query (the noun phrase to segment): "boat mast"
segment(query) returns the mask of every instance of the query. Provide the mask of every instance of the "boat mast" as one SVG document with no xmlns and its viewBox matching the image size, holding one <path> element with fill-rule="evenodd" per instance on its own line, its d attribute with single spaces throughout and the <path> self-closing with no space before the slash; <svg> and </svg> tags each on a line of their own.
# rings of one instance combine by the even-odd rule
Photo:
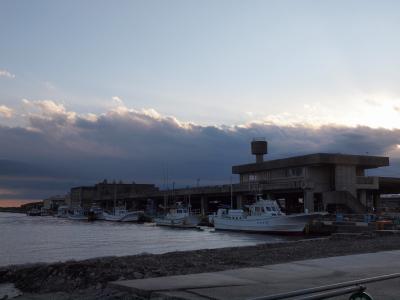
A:
<svg viewBox="0 0 400 300">
<path fill-rule="evenodd" d="M 189 193 L 188 198 L 188 211 L 190 215 L 191 213 L 191 196 Z"/>
<path fill-rule="evenodd" d="M 114 183 L 114 214 L 115 216 L 116 204 L 117 192 L 117 188 L 115 180 Z"/>
<path fill-rule="evenodd" d="M 233 190 L 232 179 L 232 175 L 230 178 L 230 197 L 231 205 L 231 209 L 233 209 Z"/>
<path fill-rule="evenodd" d="M 79 206 L 82 207 L 82 186 L 79 190 Z"/>
</svg>

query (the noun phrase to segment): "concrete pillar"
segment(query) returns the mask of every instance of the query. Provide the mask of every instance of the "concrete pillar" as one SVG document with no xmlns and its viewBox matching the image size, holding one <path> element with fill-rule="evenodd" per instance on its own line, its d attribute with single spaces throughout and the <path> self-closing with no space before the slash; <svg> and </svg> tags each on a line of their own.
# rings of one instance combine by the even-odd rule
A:
<svg viewBox="0 0 400 300">
<path fill-rule="evenodd" d="M 166 192 L 164 195 L 164 204 L 163 205 L 165 213 L 167 211 L 168 203 L 168 195 Z"/>
<path fill-rule="evenodd" d="M 366 207 L 368 207 L 367 198 L 367 194 L 366 190 L 361 190 L 360 193 L 360 197 L 359 201 Z"/>
<path fill-rule="evenodd" d="M 201 198 L 201 213 L 203 216 L 207 215 L 208 209 L 208 197 L 204 195 L 202 195 Z"/>
<path fill-rule="evenodd" d="M 236 195 L 236 207 L 237 209 L 241 209 L 242 207 L 242 200 L 243 196 L 241 195 Z"/>
<path fill-rule="evenodd" d="M 378 191 L 374 191 L 372 195 L 373 199 L 372 197 L 372 200 L 374 212 L 378 212 L 378 209 L 381 208 L 380 197 L 380 195 Z"/>
<path fill-rule="evenodd" d="M 309 213 L 314 212 L 314 192 L 311 190 L 304 190 L 304 212 Z"/>
</svg>

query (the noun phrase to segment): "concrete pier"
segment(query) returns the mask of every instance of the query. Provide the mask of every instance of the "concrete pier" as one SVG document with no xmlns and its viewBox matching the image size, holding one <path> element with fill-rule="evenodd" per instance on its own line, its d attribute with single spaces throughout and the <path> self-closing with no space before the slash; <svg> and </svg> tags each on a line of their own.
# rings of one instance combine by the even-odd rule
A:
<svg viewBox="0 0 400 300">
<path fill-rule="evenodd" d="M 201 195 L 201 214 L 202 216 L 206 216 L 208 211 L 208 205 L 207 196 L 203 195 L 202 197 Z"/>
<path fill-rule="evenodd" d="M 233 300 L 238 299 L 248 299 L 313 287 L 400 272 L 400 250 L 374 253 L 343 256 L 308 260 L 251 268 L 245 268 L 212 273 L 208 273 L 163 277 L 137 280 L 119 281 L 112 283 L 113 286 L 148 298 L 195 299 L 228 299 Z M 367 291 L 376 299 L 397 299 L 400 292 L 400 278 L 380 282 L 365 284 Z M 335 298 L 336 299 L 348 299 L 349 295 Z"/>
</svg>

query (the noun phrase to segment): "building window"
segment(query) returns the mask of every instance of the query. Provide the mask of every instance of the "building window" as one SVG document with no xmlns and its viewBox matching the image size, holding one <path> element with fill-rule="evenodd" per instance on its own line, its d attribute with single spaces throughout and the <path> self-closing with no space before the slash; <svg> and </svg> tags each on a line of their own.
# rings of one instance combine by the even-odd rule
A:
<svg viewBox="0 0 400 300">
<path fill-rule="evenodd" d="M 253 174 L 250 174 L 249 176 L 249 180 L 250 182 L 254 182 L 257 181 L 257 175 Z"/>
<path fill-rule="evenodd" d="M 297 167 L 295 168 L 290 168 L 289 171 L 289 177 L 296 177 L 303 176 L 303 167 Z"/>
</svg>

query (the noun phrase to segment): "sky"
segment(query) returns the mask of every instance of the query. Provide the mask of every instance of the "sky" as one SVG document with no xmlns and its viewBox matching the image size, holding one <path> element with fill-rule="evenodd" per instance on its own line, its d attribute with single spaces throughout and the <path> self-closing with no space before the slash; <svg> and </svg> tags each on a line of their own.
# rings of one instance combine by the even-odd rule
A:
<svg viewBox="0 0 400 300">
<path fill-rule="evenodd" d="M 40 199 L 55 194 L 66 193 L 71 186 L 93 183 L 105 179 L 155 183 L 162 187 L 166 187 L 165 178 L 179 186 L 202 184 L 229 183 L 232 165 L 253 161 L 248 147 L 252 137 L 264 136 L 269 142 L 269 159 L 314 152 L 334 152 L 391 156 L 391 166 L 377 172 L 387 176 L 400 176 L 400 10 L 400 1 L 305 1 L 222 1 L 151 1 L 45 1 L 0 0 L 0 201 Z"/>
</svg>

